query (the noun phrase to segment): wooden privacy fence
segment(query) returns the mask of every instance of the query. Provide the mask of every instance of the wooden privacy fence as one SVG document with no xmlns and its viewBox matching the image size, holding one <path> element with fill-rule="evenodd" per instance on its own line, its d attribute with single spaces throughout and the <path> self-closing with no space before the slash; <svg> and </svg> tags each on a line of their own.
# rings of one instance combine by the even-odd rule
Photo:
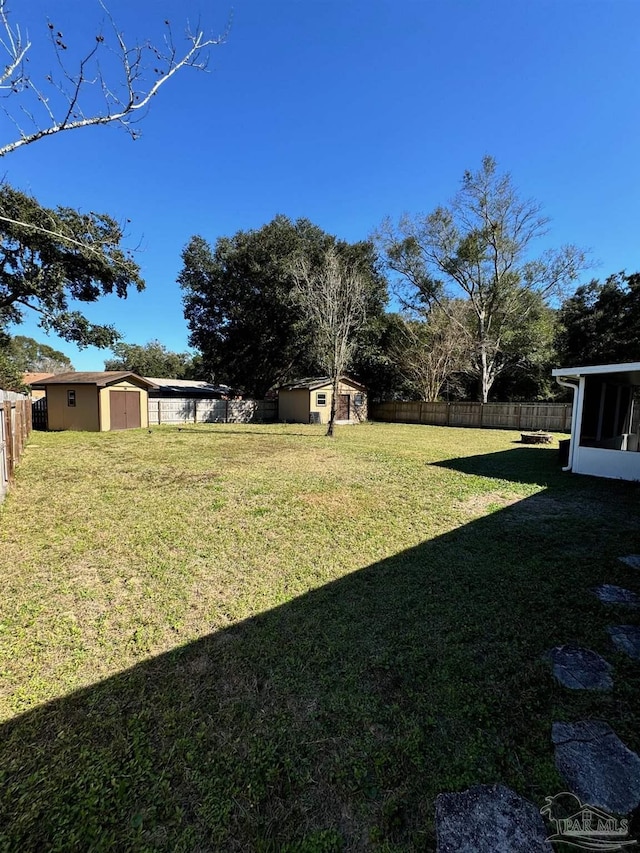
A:
<svg viewBox="0 0 640 853">
<path fill-rule="evenodd" d="M 222 400 L 175 398 L 154 399 L 150 398 L 148 407 L 149 417 L 149 425 L 195 423 L 244 423 L 272 421 L 277 419 L 277 401 L 273 400 Z"/>
<path fill-rule="evenodd" d="M 14 474 L 15 467 L 21 457 L 32 427 L 31 414 L 31 402 L 28 397 L 12 392 L 0 390 L 0 500 L 4 497 Z"/>
<path fill-rule="evenodd" d="M 520 430 L 537 430 L 570 431 L 572 408 L 571 404 L 554 403 L 490 403 L 468 402 L 422 402 L 390 401 L 372 405 L 370 409 L 370 419 L 380 421 L 432 425 L 501 428 Z"/>
</svg>

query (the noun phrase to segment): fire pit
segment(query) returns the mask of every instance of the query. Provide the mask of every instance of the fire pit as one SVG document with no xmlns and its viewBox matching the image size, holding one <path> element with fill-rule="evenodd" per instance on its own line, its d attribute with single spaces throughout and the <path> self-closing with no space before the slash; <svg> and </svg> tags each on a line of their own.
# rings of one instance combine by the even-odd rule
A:
<svg viewBox="0 0 640 853">
<path fill-rule="evenodd" d="M 537 431 L 533 432 L 525 432 L 521 433 L 521 443 L 526 444 L 547 444 L 552 443 L 553 439 L 552 435 L 543 431 Z"/>
</svg>

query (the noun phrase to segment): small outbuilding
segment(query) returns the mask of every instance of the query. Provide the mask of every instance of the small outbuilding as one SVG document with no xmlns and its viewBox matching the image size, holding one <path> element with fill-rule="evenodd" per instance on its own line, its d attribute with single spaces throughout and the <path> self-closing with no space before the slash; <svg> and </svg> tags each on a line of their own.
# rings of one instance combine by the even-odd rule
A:
<svg viewBox="0 0 640 853">
<path fill-rule="evenodd" d="M 55 430 L 107 431 L 144 427 L 148 427 L 148 392 L 156 387 L 154 383 L 129 371 L 105 371 L 101 372 L 70 372 L 53 376 L 32 384 L 32 388 L 46 390 L 48 429 Z"/>
<path fill-rule="evenodd" d="M 330 419 L 333 384 L 331 378 L 326 377 L 307 378 L 281 386 L 278 391 L 278 416 L 281 421 L 301 423 L 328 423 Z M 339 391 L 336 403 L 336 423 L 358 423 L 367 419 L 367 395 L 365 386 L 346 376 L 341 376 L 339 384 Z"/>
<path fill-rule="evenodd" d="M 573 390 L 574 398 L 568 463 L 565 469 L 582 474 L 628 480 L 640 480 L 640 443 L 639 439 L 640 417 L 640 362 L 619 364 L 556 369 L 551 372 L 558 383 Z"/>
</svg>

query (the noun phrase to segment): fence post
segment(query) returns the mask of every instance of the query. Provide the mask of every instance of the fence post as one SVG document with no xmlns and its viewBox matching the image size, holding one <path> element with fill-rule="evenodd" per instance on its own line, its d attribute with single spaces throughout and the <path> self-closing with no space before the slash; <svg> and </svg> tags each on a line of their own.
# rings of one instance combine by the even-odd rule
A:
<svg viewBox="0 0 640 853">
<path fill-rule="evenodd" d="M 13 478 L 14 464 L 14 449 L 12 423 L 11 412 L 11 401 L 5 400 L 3 404 L 3 416 L 5 419 L 5 444 L 7 471 L 8 480 L 11 481 Z"/>
<path fill-rule="evenodd" d="M 449 426 L 450 424 L 450 419 L 451 403 L 447 401 L 446 407 L 447 405 L 446 412 L 446 425 Z"/>
<path fill-rule="evenodd" d="M 22 432 L 21 415 L 19 401 L 16 401 L 14 405 L 15 412 L 14 413 L 14 466 L 19 460 L 21 455 L 22 445 Z"/>
<path fill-rule="evenodd" d="M 157 404 L 157 409 L 158 425 L 162 424 L 161 423 L 161 415 L 162 417 L 161 408 L 161 401 L 159 398 Z"/>
<path fill-rule="evenodd" d="M 519 403 L 518 406 L 517 426 L 517 430 L 521 430 L 522 412 L 522 403 Z"/>
<path fill-rule="evenodd" d="M 22 451 L 24 438 L 23 422 L 21 401 L 17 400 L 15 406 L 16 411 L 15 413 L 16 421 L 15 425 L 16 435 L 16 459 L 19 460 L 22 455 Z"/>
<path fill-rule="evenodd" d="M 565 405 L 564 416 L 564 431 L 571 431 L 571 426 L 572 416 L 571 418 L 572 407 L 569 405 Z"/>
<path fill-rule="evenodd" d="M 228 399 L 226 400 L 225 401 L 225 424 L 229 423 L 228 422 L 228 417 L 229 403 Z"/>
<path fill-rule="evenodd" d="M 480 405 L 479 414 L 479 427 L 483 427 L 484 411 L 484 403 L 480 401 L 479 407 Z"/>
<path fill-rule="evenodd" d="M 21 406 L 22 412 L 21 414 L 23 430 L 23 440 L 22 445 L 25 446 L 29 436 L 28 419 L 28 413 L 27 400 L 21 400 Z"/>
</svg>

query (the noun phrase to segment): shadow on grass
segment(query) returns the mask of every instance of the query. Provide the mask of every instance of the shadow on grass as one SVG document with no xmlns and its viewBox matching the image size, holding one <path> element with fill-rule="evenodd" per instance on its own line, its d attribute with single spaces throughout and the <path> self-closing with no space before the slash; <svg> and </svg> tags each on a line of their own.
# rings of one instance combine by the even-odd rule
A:
<svg viewBox="0 0 640 853">
<path fill-rule="evenodd" d="M 610 615 L 588 590 L 596 582 L 619 579 L 626 570 L 615 558 L 637 546 L 637 493 L 611 482 L 605 495 L 582 480 L 560 494 L 537 495 L 370 566 L 230 628 L 145 661 L 106 680 L 23 714 L 0 727 L 0 848 L 6 850 L 318 851 L 347 850 L 434 850 L 433 803 L 439 791 L 465 789 L 469 784 L 504 782 L 539 804 L 564 787 L 553 766 L 550 731 L 553 719 L 592 716 L 608 719 L 633 749 L 640 747 L 634 725 L 640 686 L 635 669 L 612 655 L 605 629 Z M 608 696 L 567 694 L 555 686 L 540 655 L 552 645 L 570 640 L 584 641 L 616 663 L 616 692 Z M 500 457 L 451 461 L 457 470 L 505 478 L 507 460 Z M 595 526 L 568 497 L 586 490 L 600 510 L 602 523 Z M 509 456 L 530 482 L 537 450 L 526 449 L 527 459 Z M 640 576 L 627 582 L 640 592 Z"/>
<path fill-rule="evenodd" d="M 561 470 L 557 454 L 544 447 L 522 446 L 504 451 L 450 459 L 431 463 L 437 467 L 441 467 L 472 475 L 525 483 L 530 483 L 543 486 L 558 485 L 572 478 Z"/>
</svg>

